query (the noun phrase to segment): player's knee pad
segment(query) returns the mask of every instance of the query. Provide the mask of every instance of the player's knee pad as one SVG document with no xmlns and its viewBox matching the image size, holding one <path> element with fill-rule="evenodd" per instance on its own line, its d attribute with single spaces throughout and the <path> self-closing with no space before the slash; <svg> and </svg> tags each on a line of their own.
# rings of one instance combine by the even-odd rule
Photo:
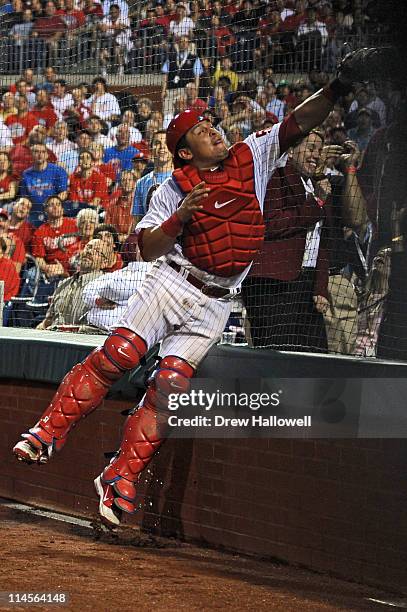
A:
<svg viewBox="0 0 407 612">
<path fill-rule="evenodd" d="M 167 356 L 160 361 L 158 369 L 154 372 L 149 381 L 149 385 L 144 402 L 144 405 L 149 407 L 158 411 L 166 411 L 168 408 L 168 399 L 170 395 L 174 393 L 178 394 L 188 392 L 190 388 L 190 380 L 193 376 L 195 371 L 191 365 L 183 359 L 176 356 Z"/>
<path fill-rule="evenodd" d="M 124 371 L 133 369 L 138 365 L 142 356 L 146 353 L 147 347 L 145 342 L 140 336 L 128 329 L 124 328 L 116 328 L 109 336 L 102 347 L 93 353 L 91 361 L 89 365 L 108 378 L 114 379 L 120 376 Z"/>
</svg>

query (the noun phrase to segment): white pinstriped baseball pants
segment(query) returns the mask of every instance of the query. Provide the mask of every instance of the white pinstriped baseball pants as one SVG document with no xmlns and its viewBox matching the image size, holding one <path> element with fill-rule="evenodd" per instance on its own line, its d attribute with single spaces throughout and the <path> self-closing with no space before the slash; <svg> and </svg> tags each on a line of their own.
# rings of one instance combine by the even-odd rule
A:
<svg viewBox="0 0 407 612">
<path fill-rule="evenodd" d="M 181 272 L 177 272 L 164 261 L 160 261 L 153 266 L 142 285 L 130 299 L 126 310 L 116 327 L 126 327 L 141 336 L 147 344 L 148 349 L 161 341 L 160 356 L 174 355 L 182 358 L 196 369 L 211 347 L 219 340 L 227 322 L 231 309 L 231 302 L 208 297 L 186 280 Z"/>
</svg>

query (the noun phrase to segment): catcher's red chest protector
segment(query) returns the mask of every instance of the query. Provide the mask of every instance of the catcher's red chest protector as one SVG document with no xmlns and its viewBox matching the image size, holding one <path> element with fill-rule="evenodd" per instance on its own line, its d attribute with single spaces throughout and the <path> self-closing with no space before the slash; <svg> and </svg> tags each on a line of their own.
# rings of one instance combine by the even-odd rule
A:
<svg viewBox="0 0 407 612">
<path fill-rule="evenodd" d="M 182 236 L 183 244 L 183 253 L 194 266 L 221 277 L 230 277 L 241 273 L 250 264 L 263 242 L 264 230 L 263 216 L 255 192 L 253 158 L 250 148 L 245 143 L 238 143 L 231 148 L 229 157 L 223 162 L 223 171 L 199 173 L 198 169 L 190 165 L 185 166 L 174 171 L 173 176 L 183 193 L 188 193 L 203 180 L 211 190 L 207 198 L 203 200 L 204 209 L 195 213 L 190 222 L 186 225 Z"/>
</svg>

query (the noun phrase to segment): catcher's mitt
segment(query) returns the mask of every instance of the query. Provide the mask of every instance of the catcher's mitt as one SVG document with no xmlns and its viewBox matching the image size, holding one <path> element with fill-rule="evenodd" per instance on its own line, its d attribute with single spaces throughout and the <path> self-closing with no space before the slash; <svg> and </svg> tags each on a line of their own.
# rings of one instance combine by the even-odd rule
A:
<svg viewBox="0 0 407 612">
<path fill-rule="evenodd" d="M 339 64 L 338 69 L 338 77 L 343 84 L 350 84 L 356 82 L 361 82 L 378 80 L 387 77 L 392 71 L 391 69 L 397 61 L 396 53 L 394 49 L 389 47 L 385 48 L 377 48 L 364 48 L 348 53 Z"/>
</svg>

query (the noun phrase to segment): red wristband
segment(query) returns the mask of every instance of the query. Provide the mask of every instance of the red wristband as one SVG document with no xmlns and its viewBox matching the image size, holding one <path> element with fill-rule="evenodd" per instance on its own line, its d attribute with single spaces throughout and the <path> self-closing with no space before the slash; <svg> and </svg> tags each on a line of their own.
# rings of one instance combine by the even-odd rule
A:
<svg viewBox="0 0 407 612">
<path fill-rule="evenodd" d="M 345 173 L 348 174 L 356 174 L 357 172 L 357 168 L 354 166 L 349 166 L 345 168 Z"/>
<path fill-rule="evenodd" d="M 178 215 L 175 211 L 166 221 L 162 223 L 160 227 L 165 234 L 173 238 L 177 238 L 180 233 L 181 233 L 183 228 L 183 224 Z"/>
</svg>

